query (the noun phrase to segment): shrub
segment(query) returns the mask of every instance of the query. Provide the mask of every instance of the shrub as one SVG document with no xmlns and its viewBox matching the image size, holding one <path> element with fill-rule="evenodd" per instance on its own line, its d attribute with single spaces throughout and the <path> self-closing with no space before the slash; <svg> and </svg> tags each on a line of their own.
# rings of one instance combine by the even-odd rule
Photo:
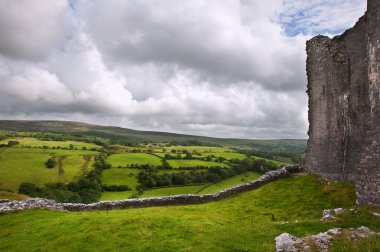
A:
<svg viewBox="0 0 380 252">
<path fill-rule="evenodd" d="M 103 191 L 129 191 L 132 189 L 127 185 L 103 185 L 102 187 Z"/>
<path fill-rule="evenodd" d="M 8 147 L 10 147 L 18 145 L 20 143 L 17 141 L 11 140 L 9 141 L 8 142 Z"/>
<path fill-rule="evenodd" d="M 52 157 L 48 159 L 45 163 L 46 168 L 49 168 L 50 169 L 55 167 L 57 163 L 56 158 L 54 157 Z"/>
<path fill-rule="evenodd" d="M 27 183 L 27 182 L 25 183 L 21 183 L 19 186 L 18 192 L 22 194 L 24 194 L 33 197 L 38 197 L 42 191 L 43 190 L 36 185 L 32 183 Z"/>
</svg>

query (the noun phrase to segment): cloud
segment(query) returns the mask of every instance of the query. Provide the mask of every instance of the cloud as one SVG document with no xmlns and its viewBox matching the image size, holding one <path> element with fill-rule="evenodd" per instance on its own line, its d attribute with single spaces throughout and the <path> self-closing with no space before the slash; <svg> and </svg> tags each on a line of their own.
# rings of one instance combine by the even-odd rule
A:
<svg viewBox="0 0 380 252">
<path fill-rule="evenodd" d="M 109 63 L 144 64 L 148 63 L 163 64 L 172 64 L 179 68 L 194 70 L 202 77 L 219 85 L 242 81 L 253 81 L 260 84 L 267 89 L 298 89 L 303 86 L 305 82 L 303 65 L 305 60 L 304 54 L 299 52 L 304 48 L 305 36 L 286 37 L 279 25 L 271 20 L 280 6 L 281 1 L 270 1 L 266 3 L 245 1 L 230 0 L 221 5 L 219 1 L 169 1 L 114 1 L 110 2 L 98 1 L 92 1 L 92 8 L 86 8 L 89 3 L 85 1 L 81 7 L 87 29 L 94 39 L 98 47 L 105 55 Z"/>
<path fill-rule="evenodd" d="M 65 21 L 65 14 L 68 6 L 67 1 L 63 0 L 46 1 L 40 0 L 2 0 L 0 3 L 0 35 L 0 54 L 18 59 L 39 60 L 47 56 L 52 49 L 55 48 L 64 37 Z"/>
<path fill-rule="evenodd" d="M 0 118 L 77 120 L 104 125 L 114 125 L 145 130 L 153 130 L 223 137 L 256 138 L 305 138 L 307 129 L 307 107 L 305 63 L 305 41 L 310 35 L 331 27 L 331 31 L 352 23 L 357 17 L 338 16 L 339 21 L 328 20 L 323 3 L 330 8 L 343 2 L 336 0 L 331 3 L 316 1 L 307 2 L 295 0 L 287 1 L 276 0 L 264 1 L 235 0 L 217 1 L 190 0 L 186 1 L 162 0 L 101 1 L 97 0 L 59 1 L 45 2 L 26 0 L 22 1 L 4 1 L 0 3 L 0 33 L 7 35 L 0 38 Z M 352 5 L 345 4 L 344 10 L 353 10 Z M 309 29 L 304 23 L 316 28 Z"/>
</svg>

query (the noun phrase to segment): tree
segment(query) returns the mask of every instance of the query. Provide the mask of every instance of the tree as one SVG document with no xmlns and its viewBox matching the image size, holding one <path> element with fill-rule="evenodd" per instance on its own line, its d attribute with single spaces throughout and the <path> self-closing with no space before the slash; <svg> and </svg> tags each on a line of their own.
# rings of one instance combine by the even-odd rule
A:
<svg viewBox="0 0 380 252">
<path fill-rule="evenodd" d="M 21 183 L 19 186 L 18 192 L 22 194 L 28 195 L 32 197 L 38 197 L 40 194 L 42 190 L 36 185 L 32 183 Z"/>
<path fill-rule="evenodd" d="M 49 158 L 45 163 L 45 166 L 50 169 L 55 167 L 57 163 L 57 162 L 55 157 L 53 157 Z"/>
<path fill-rule="evenodd" d="M 8 147 L 10 147 L 18 145 L 20 143 L 17 141 L 11 140 L 9 141 L 8 142 Z"/>
</svg>

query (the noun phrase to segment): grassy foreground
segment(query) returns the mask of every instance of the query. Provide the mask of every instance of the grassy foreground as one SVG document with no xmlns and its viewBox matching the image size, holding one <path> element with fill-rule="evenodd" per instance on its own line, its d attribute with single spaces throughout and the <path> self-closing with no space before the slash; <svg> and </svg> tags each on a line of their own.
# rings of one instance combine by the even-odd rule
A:
<svg viewBox="0 0 380 252">
<path fill-rule="evenodd" d="M 344 184 L 326 183 L 311 175 L 286 178 L 270 183 L 256 190 L 238 195 L 222 201 L 198 205 L 179 206 L 92 212 L 61 212 L 42 210 L 32 210 L 0 214 L 0 250 L 5 251 L 274 251 L 274 238 L 283 232 L 287 232 L 300 236 L 321 232 L 333 227 L 357 227 L 364 225 L 380 232 L 380 218 L 373 217 L 368 214 L 369 209 L 359 209 L 357 214 L 344 216 L 341 221 L 331 224 L 324 224 L 319 222 L 323 209 L 339 207 L 353 207 L 355 204 L 354 187 Z M 375 242 L 371 240 L 369 245 L 378 243 L 379 236 Z"/>
</svg>

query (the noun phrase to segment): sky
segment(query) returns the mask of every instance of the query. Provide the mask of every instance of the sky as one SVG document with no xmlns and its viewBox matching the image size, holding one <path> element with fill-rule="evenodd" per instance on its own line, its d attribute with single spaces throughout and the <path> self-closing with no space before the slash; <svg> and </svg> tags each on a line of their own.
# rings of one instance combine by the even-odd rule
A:
<svg viewBox="0 0 380 252">
<path fill-rule="evenodd" d="M 318 34 L 334 36 L 353 26 L 366 9 L 365 0 L 170 0 L 0 0 L 0 119 L 47 120 L 70 120 L 102 125 L 110 125 L 141 130 L 150 130 L 228 138 L 270 139 L 283 138 L 307 138 L 307 124 L 306 65 L 305 41 Z"/>
</svg>

